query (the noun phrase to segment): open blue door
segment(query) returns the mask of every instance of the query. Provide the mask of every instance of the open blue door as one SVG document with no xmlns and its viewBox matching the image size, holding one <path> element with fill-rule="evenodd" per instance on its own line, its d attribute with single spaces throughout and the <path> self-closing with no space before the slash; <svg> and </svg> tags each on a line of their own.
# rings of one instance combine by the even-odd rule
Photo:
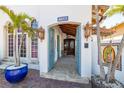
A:
<svg viewBox="0 0 124 93">
<path fill-rule="evenodd" d="M 60 37 L 61 36 L 57 35 L 57 58 L 61 57 L 60 56 Z"/>
<path fill-rule="evenodd" d="M 81 75 L 81 26 L 79 26 L 77 27 L 76 36 L 76 47 L 75 52 L 76 54 L 75 53 L 76 61 L 76 68 L 79 75 Z"/>
<path fill-rule="evenodd" d="M 54 48 L 55 50 L 54 43 L 54 29 L 50 28 L 48 30 L 48 68 L 49 72 L 54 66 L 54 62 L 55 64 L 54 60 L 55 56 L 55 53 Z"/>
</svg>

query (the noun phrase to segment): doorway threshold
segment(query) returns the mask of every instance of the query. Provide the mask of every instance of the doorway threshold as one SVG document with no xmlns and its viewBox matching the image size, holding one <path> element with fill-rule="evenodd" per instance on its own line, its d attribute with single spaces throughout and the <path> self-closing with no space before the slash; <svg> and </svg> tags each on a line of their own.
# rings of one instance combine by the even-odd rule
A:
<svg viewBox="0 0 124 93">
<path fill-rule="evenodd" d="M 41 73 L 41 75 L 40 76 L 44 78 L 46 78 L 58 80 L 67 81 L 79 83 L 88 84 L 90 83 L 90 79 L 87 77 L 83 77 L 79 76 L 76 70 L 76 68 L 75 57 L 73 56 L 66 56 L 61 58 L 57 61 L 57 62 L 52 70 L 47 73 Z"/>
</svg>

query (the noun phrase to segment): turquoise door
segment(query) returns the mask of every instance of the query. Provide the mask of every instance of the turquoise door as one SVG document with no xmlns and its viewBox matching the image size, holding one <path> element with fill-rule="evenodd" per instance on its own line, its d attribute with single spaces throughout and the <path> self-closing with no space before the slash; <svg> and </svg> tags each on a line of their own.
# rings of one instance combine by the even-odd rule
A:
<svg viewBox="0 0 124 93">
<path fill-rule="evenodd" d="M 61 36 L 57 35 L 57 58 L 61 57 L 60 56 L 60 37 Z"/>
<path fill-rule="evenodd" d="M 50 71 L 54 66 L 54 65 L 55 61 L 54 63 L 55 53 L 54 40 L 54 29 L 50 28 L 49 27 L 48 34 L 48 70 Z"/>
<path fill-rule="evenodd" d="M 76 54 L 75 53 L 76 61 L 76 68 L 79 75 L 81 75 L 81 26 L 79 26 L 77 27 L 76 36 L 76 47 L 75 52 Z"/>
</svg>

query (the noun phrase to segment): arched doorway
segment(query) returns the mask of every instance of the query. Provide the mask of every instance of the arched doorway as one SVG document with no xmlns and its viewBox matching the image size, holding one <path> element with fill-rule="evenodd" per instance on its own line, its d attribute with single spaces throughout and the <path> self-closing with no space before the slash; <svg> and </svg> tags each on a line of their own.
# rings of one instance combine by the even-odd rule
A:
<svg viewBox="0 0 124 93">
<path fill-rule="evenodd" d="M 74 47 L 76 49 L 72 50 L 71 49 L 68 51 L 74 52 L 74 55 L 72 54 L 74 57 L 74 61 L 76 61 L 76 69 L 75 69 L 78 74 L 81 75 L 81 23 L 77 22 L 63 22 L 65 23 L 61 22 L 63 23 L 56 23 L 49 26 L 48 27 L 48 71 L 51 71 L 54 67 L 56 63 L 56 57 L 57 55 L 57 59 L 61 57 L 62 58 L 64 56 L 66 56 L 64 48 L 64 46 L 67 46 L 63 43 L 65 43 L 64 41 L 68 42 L 65 40 L 75 40 L 74 45 L 71 44 L 73 43 L 69 43 L 72 48 Z M 70 52 L 69 56 L 71 54 Z M 62 32 L 63 34 L 61 34 Z M 61 36 L 63 35 L 63 37 Z M 57 39 L 56 37 L 57 35 Z M 57 50 L 57 54 L 56 52 Z M 58 31 L 60 32 L 57 32 Z M 59 34 L 56 34 L 57 33 Z"/>
</svg>

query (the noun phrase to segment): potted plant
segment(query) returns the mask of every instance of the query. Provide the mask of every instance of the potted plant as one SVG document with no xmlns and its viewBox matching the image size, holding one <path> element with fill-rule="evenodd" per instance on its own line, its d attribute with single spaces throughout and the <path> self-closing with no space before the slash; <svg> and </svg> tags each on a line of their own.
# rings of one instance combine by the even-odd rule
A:
<svg viewBox="0 0 124 93">
<path fill-rule="evenodd" d="M 11 20 L 11 25 L 10 23 L 7 27 L 9 31 L 13 33 L 14 43 L 14 59 L 15 65 L 11 65 L 5 68 L 5 76 L 6 80 L 10 82 L 10 83 L 14 83 L 19 82 L 24 79 L 25 75 L 26 76 L 28 72 L 28 64 L 24 63 L 20 63 L 20 57 L 21 49 L 24 39 L 24 33 L 28 33 L 29 38 L 30 37 L 34 37 L 33 36 L 35 33 L 36 29 L 34 30 L 27 22 L 28 20 L 31 24 L 32 19 L 33 18 L 24 13 L 15 14 L 13 11 L 4 6 L 0 6 L 0 10 L 1 10 L 7 14 Z M 17 35 L 18 29 L 22 29 L 20 30 L 22 31 L 19 48 L 18 50 L 16 46 L 18 45 L 16 41 L 17 37 L 16 39 Z"/>
</svg>

